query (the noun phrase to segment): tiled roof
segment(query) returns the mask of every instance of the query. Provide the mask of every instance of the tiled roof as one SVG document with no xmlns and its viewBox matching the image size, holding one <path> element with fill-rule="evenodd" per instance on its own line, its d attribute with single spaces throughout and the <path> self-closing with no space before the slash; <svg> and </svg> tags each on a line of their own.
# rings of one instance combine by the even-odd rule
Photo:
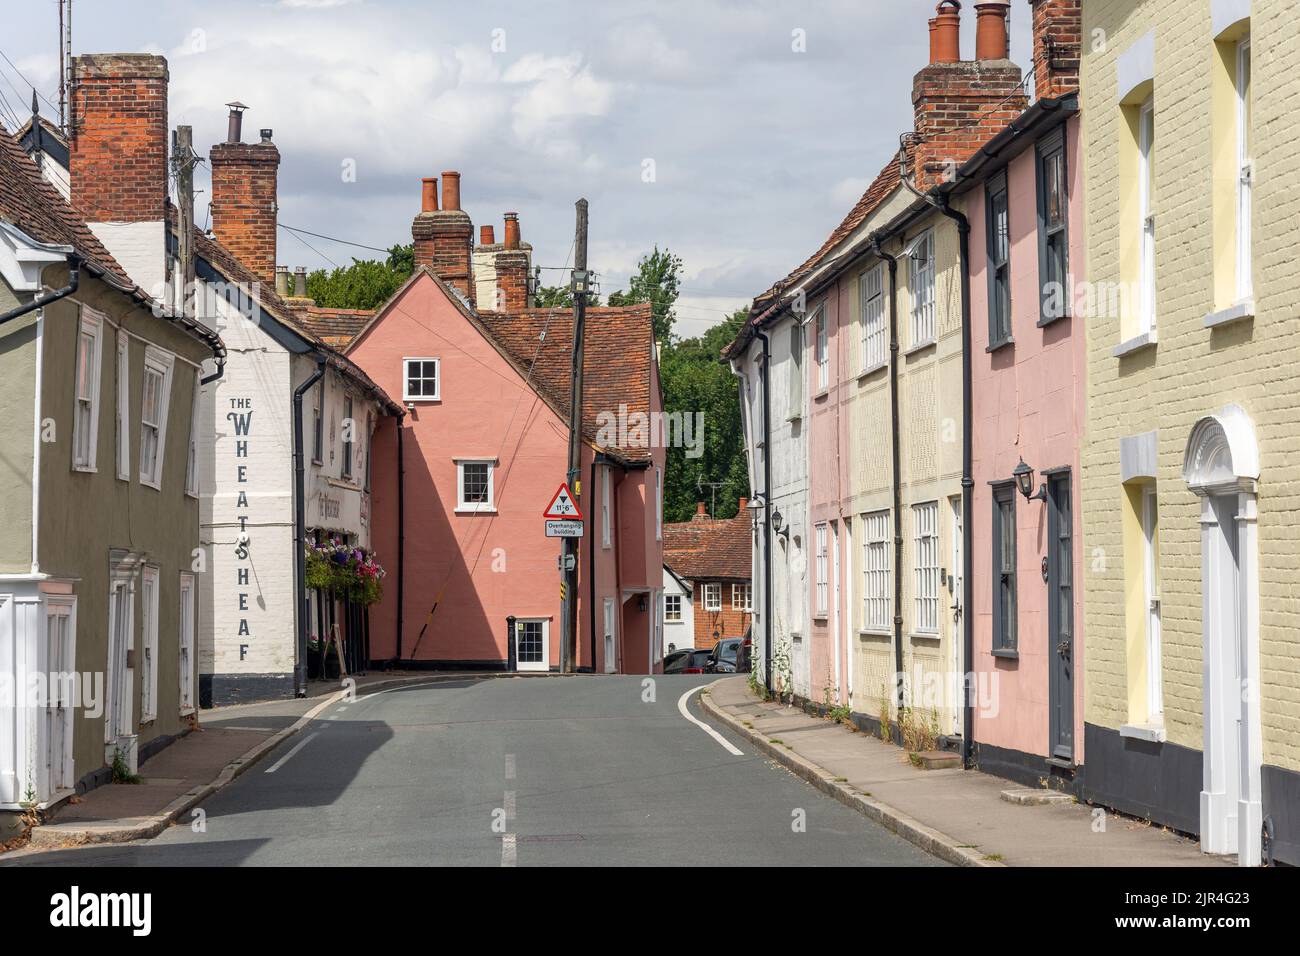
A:
<svg viewBox="0 0 1300 956">
<path fill-rule="evenodd" d="M 651 448 L 641 447 L 634 434 L 624 443 L 600 441 L 598 418 L 603 412 L 622 422 L 637 413 L 648 415 L 652 407 L 652 308 L 648 303 L 622 307 L 589 308 L 586 313 L 586 337 L 584 353 L 583 433 L 588 440 L 630 462 L 649 462 Z M 572 310 L 530 309 L 518 314 L 477 313 L 482 329 L 500 346 L 523 372 L 531 368 L 531 384 L 566 420 L 569 413 L 574 320 Z M 632 419 L 627 432 L 635 431 L 637 421 Z"/>
<path fill-rule="evenodd" d="M 0 217 L 39 242 L 71 246 L 96 271 L 112 278 L 115 284 L 130 290 L 137 288 L 126 273 L 90 230 L 85 222 L 44 177 L 12 136 L 0 124 Z"/>
<path fill-rule="evenodd" d="M 663 563 L 682 579 L 693 581 L 708 580 L 750 580 L 752 572 L 752 519 L 747 509 L 742 509 L 735 518 L 722 520 L 706 519 L 664 525 Z"/>
<path fill-rule="evenodd" d="M 300 305 L 301 300 L 290 299 L 285 301 L 303 325 L 334 348 L 345 349 L 375 315 L 374 310 L 364 310 L 324 308 L 313 305 Z"/>
</svg>

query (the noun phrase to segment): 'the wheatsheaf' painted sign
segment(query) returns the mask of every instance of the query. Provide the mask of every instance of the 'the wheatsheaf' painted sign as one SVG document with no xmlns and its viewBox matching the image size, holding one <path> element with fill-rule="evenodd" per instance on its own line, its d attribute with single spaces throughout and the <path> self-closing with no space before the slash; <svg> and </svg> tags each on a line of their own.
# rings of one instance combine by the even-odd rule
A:
<svg viewBox="0 0 1300 956">
<path fill-rule="evenodd" d="M 251 636 L 247 616 L 251 565 L 250 558 L 250 548 L 251 538 L 247 528 L 249 504 L 247 495 L 248 473 L 248 449 L 253 415 L 252 400 L 248 398 L 235 398 L 230 400 L 232 409 L 225 417 L 233 423 L 236 440 L 235 465 L 235 478 L 238 488 L 238 495 L 235 508 L 239 529 L 235 547 L 237 598 L 240 615 L 238 628 L 239 660 L 245 660 Z"/>
</svg>

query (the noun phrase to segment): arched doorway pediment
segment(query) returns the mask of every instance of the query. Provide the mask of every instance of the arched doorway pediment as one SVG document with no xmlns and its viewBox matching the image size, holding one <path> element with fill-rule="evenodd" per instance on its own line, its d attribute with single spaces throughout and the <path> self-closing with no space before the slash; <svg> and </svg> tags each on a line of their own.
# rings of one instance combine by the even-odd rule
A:
<svg viewBox="0 0 1300 956">
<path fill-rule="evenodd" d="M 1258 449 L 1253 421 L 1240 406 L 1231 403 L 1217 413 L 1200 418 L 1191 431 L 1184 455 L 1183 477 L 1189 488 L 1198 494 L 1232 490 L 1253 491 L 1260 474 Z"/>
</svg>

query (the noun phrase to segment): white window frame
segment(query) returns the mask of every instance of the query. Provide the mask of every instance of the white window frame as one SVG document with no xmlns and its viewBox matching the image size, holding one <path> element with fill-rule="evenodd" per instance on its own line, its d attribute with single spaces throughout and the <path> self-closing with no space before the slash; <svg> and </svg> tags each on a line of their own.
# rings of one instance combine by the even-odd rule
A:
<svg viewBox="0 0 1300 956">
<path fill-rule="evenodd" d="M 1162 645 L 1158 566 L 1158 502 L 1156 486 L 1149 485 L 1143 489 L 1142 500 L 1143 591 L 1146 603 L 1147 709 L 1147 723 L 1156 726 L 1163 724 L 1164 715 L 1162 677 Z"/>
<path fill-rule="evenodd" d="M 911 347 L 915 350 L 936 340 L 936 256 L 934 231 L 930 229 L 922 233 L 912 242 L 908 257 L 909 263 L 909 289 L 911 324 Z M 926 251 L 924 258 L 918 255 L 922 250 Z"/>
<path fill-rule="evenodd" d="M 612 493 L 610 467 L 603 467 L 601 473 L 601 489 L 602 503 L 601 524 L 602 548 L 609 549 L 612 545 L 612 529 L 611 522 L 612 500 Z"/>
<path fill-rule="evenodd" d="M 1138 148 L 1140 252 L 1139 269 L 1140 308 L 1138 334 L 1154 333 L 1157 317 L 1156 282 L 1156 220 L 1151 192 L 1152 154 L 1155 144 L 1154 98 L 1149 98 L 1139 109 L 1139 139 Z"/>
<path fill-rule="evenodd" d="M 403 401 L 413 403 L 441 401 L 441 373 L 440 358 L 436 357 L 427 356 L 423 357 L 404 357 L 402 386 L 403 390 Z M 433 395 L 424 394 L 414 395 L 410 393 L 409 387 L 412 377 L 424 383 L 428 379 L 420 368 L 421 374 L 413 377 L 410 373 L 410 364 L 414 362 L 434 362 Z"/>
<path fill-rule="evenodd" d="M 495 497 L 495 472 L 497 460 L 493 458 L 456 458 L 455 462 L 457 469 L 457 514 L 496 513 Z M 465 469 L 466 465 L 487 465 L 487 502 L 468 502 L 465 498 Z"/>
<path fill-rule="evenodd" d="M 125 330 L 119 329 L 117 333 L 116 353 L 116 430 L 117 446 L 116 451 L 117 479 L 129 481 L 131 476 L 131 462 L 129 438 L 131 426 L 129 394 L 129 337 Z"/>
<path fill-rule="evenodd" d="M 343 400 L 342 438 L 343 452 L 341 470 L 341 478 L 350 481 L 354 478 L 356 439 L 356 422 L 354 416 L 354 398 L 345 392 Z"/>
<path fill-rule="evenodd" d="M 828 527 L 827 523 L 815 524 L 815 617 L 822 619 L 827 618 L 829 611 L 828 588 Z"/>
<path fill-rule="evenodd" d="M 604 663 L 604 673 L 616 673 L 618 664 L 617 657 L 617 623 L 615 609 L 615 602 L 613 598 L 605 598 L 603 605 L 603 634 L 605 658 Z"/>
<path fill-rule="evenodd" d="M 97 472 L 98 421 L 102 371 L 102 346 L 104 315 L 82 305 L 78 329 L 73 380 L 74 404 L 72 454 L 72 470 L 86 472 Z M 89 394 L 82 397 L 80 375 L 83 358 L 83 336 L 90 336 L 92 354 L 88 356 L 90 380 L 87 384 Z M 78 454 L 84 440 L 85 454 Z M 82 414 L 83 403 L 87 413 Z"/>
<path fill-rule="evenodd" d="M 732 609 L 747 612 L 751 611 L 752 607 L 752 602 L 751 585 L 748 583 L 732 583 Z"/>
<path fill-rule="evenodd" d="M 818 379 L 818 392 L 825 391 L 829 386 L 829 344 L 828 311 L 824 304 L 817 309 L 813 319 L 814 325 L 814 355 Z"/>
<path fill-rule="evenodd" d="M 913 517 L 915 592 L 914 596 L 915 612 L 914 629 L 917 634 L 939 634 L 940 553 L 938 501 L 915 504 L 912 509 Z"/>
<path fill-rule="evenodd" d="M 160 584 L 159 567 L 148 565 L 142 568 L 141 577 L 141 659 L 140 663 L 141 707 L 140 721 L 142 725 L 156 720 L 157 714 L 159 634 Z"/>
<path fill-rule="evenodd" d="M 140 483 L 160 491 L 164 472 L 167 425 L 174 364 L 174 355 L 152 345 L 146 347 L 141 386 L 142 401 L 140 427 Z M 157 407 L 157 421 L 151 424 L 145 420 L 145 406 L 144 397 L 150 371 L 157 373 L 161 377 Z M 147 428 L 154 428 L 156 432 L 156 453 L 152 471 L 146 471 L 146 448 L 145 437 Z"/>
<path fill-rule="evenodd" d="M 656 541 L 662 541 L 663 523 L 663 493 L 662 470 L 656 466 L 655 470 L 656 496 L 656 509 L 655 513 L 656 521 Z"/>
<path fill-rule="evenodd" d="M 179 574 L 178 621 L 179 713 L 183 716 L 194 713 L 194 654 L 196 627 L 196 611 L 195 576 L 188 571 Z"/>
<path fill-rule="evenodd" d="M 199 476 L 198 453 L 197 442 L 200 423 L 199 413 L 201 397 L 200 374 L 195 372 L 192 393 L 192 402 L 185 492 L 188 497 L 199 498 L 201 490 Z"/>
<path fill-rule="evenodd" d="M 38 785 L 38 799 L 53 800 L 61 790 L 71 790 L 76 779 L 74 758 L 75 710 L 78 702 L 72 698 L 72 688 L 65 676 L 76 672 L 76 622 L 77 600 L 74 595 L 47 595 L 44 600 L 44 656 L 43 669 L 47 675 L 56 675 L 60 678 L 48 681 L 49 697 L 46 708 L 48 716 L 45 733 L 52 734 L 59 721 L 60 767 L 47 766 L 43 775 L 44 790 Z M 66 620 L 62 646 L 54 647 L 59 633 L 53 622 L 59 619 Z M 45 744 L 45 756 L 52 759 L 54 740 Z M 62 787 L 54 787 L 56 780 L 62 783 Z"/>
<path fill-rule="evenodd" d="M 1237 209 L 1237 301 L 1246 301 L 1253 297 L 1253 194 L 1254 166 L 1252 152 L 1248 74 L 1252 73 L 1251 38 L 1248 33 L 1237 43 L 1236 60 L 1235 93 L 1237 120 L 1238 186 Z"/>
<path fill-rule="evenodd" d="M 313 431 L 312 436 L 313 446 L 312 463 L 319 465 L 323 463 L 323 425 L 324 421 L 323 408 L 323 399 L 326 377 L 322 376 L 316 389 L 313 390 Z"/>
<path fill-rule="evenodd" d="M 892 543 L 889 510 L 863 514 L 863 542 L 862 546 L 863 572 L 862 631 L 881 633 L 889 631 L 891 626 L 892 602 L 890 587 L 892 561 L 891 556 Z"/>
<path fill-rule="evenodd" d="M 884 365 L 887 359 L 887 333 L 886 322 L 885 265 L 880 263 L 860 276 L 860 287 L 862 330 L 862 370 L 865 372 Z"/>
<path fill-rule="evenodd" d="M 703 611 L 718 612 L 722 610 L 721 582 L 704 582 L 701 587 L 701 604 Z"/>
<path fill-rule="evenodd" d="M 664 596 L 664 617 L 665 623 L 683 623 L 683 595 L 675 593 L 670 594 L 666 593 Z M 670 609 L 675 602 L 675 611 Z"/>
</svg>

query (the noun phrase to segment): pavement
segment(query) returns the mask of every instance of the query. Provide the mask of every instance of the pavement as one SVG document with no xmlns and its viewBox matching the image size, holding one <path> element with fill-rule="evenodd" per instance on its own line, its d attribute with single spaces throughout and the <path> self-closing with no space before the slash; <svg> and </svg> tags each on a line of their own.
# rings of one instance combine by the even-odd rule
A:
<svg viewBox="0 0 1300 956">
<path fill-rule="evenodd" d="M 914 766 L 901 748 L 828 719 L 812 716 L 796 708 L 759 699 L 750 689 L 745 675 L 714 682 L 703 704 L 708 714 L 752 747 L 769 755 L 820 790 L 952 864 L 972 866 L 1044 866 L 1183 867 L 1232 865 L 1236 859 L 1202 854 L 1198 842 L 1139 820 L 1078 803 L 1052 791 L 1030 789 L 981 772 L 958 769 L 923 770 Z"/>
<path fill-rule="evenodd" d="M 367 865 L 665 865 L 936 866 L 942 861 L 789 772 L 726 727 L 711 726 L 703 718 L 699 693 L 713 678 L 679 675 L 652 678 L 595 675 L 579 678 L 410 680 L 399 686 L 361 688 L 354 700 L 326 697 L 298 716 L 287 705 L 250 707 L 205 714 L 201 741 L 242 740 L 232 735 L 296 732 L 269 746 L 257 763 L 201 797 L 171 825 L 144 839 L 54 849 L 39 845 L 0 856 L 0 866 Z M 168 786 L 160 783 L 100 789 L 143 791 Z M 166 751 L 145 765 L 146 778 L 154 774 Z"/>
</svg>

